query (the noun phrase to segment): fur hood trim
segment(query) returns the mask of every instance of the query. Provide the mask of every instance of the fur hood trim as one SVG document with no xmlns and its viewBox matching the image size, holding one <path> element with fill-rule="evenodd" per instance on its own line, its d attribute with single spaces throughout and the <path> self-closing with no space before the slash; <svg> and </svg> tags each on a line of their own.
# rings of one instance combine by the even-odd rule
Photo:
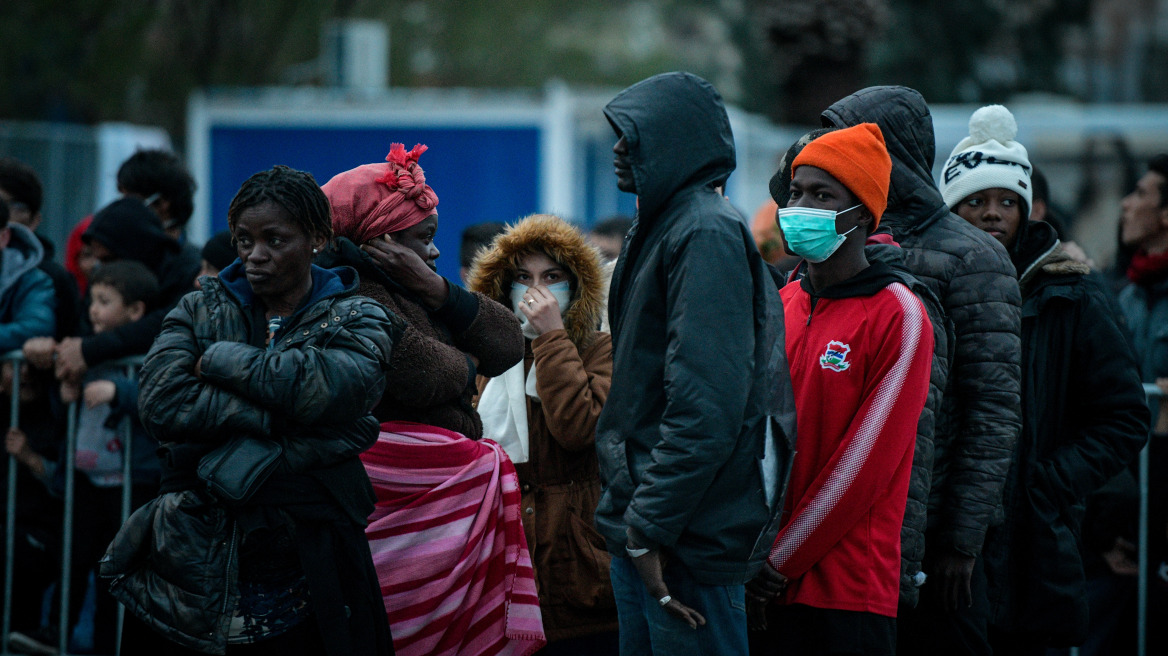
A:
<svg viewBox="0 0 1168 656">
<path fill-rule="evenodd" d="M 1062 250 L 1061 245 L 1055 255 L 1042 265 L 1042 269 L 1045 273 L 1053 275 L 1067 275 L 1071 274 L 1086 275 L 1090 273 L 1090 268 L 1085 264 L 1073 259 Z"/>
<path fill-rule="evenodd" d="M 557 216 L 546 214 L 534 214 L 508 226 L 507 230 L 496 237 L 490 246 L 479 251 L 472 266 L 467 285 L 468 289 L 481 293 L 511 309 L 510 291 L 520 256 L 533 251 L 541 251 L 569 271 L 575 280 L 571 303 L 564 317 L 565 328 L 572 342 L 582 351 L 591 343 L 602 319 L 606 291 L 598 252 L 575 227 Z"/>
</svg>

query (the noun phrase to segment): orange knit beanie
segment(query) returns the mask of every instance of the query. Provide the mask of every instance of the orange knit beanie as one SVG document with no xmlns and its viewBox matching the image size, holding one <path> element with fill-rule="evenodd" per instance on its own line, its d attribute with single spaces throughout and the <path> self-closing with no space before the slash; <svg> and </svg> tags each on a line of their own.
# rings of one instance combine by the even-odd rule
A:
<svg viewBox="0 0 1168 656">
<path fill-rule="evenodd" d="M 878 126 L 873 123 L 862 123 L 855 126 L 829 132 L 810 142 L 795 159 L 792 164 L 792 174 L 801 164 L 823 169 L 850 190 L 871 213 L 875 219 L 873 229 L 877 226 L 886 207 L 891 173 L 891 160 L 886 148 L 883 136 Z"/>
</svg>

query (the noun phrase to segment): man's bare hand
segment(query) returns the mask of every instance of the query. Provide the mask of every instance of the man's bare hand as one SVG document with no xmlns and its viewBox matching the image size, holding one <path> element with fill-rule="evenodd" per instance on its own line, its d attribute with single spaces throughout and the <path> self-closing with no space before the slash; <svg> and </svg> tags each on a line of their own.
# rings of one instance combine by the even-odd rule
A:
<svg viewBox="0 0 1168 656">
<path fill-rule="evenodd" d="M 933 574 L 939 582 L 943 603 L 950 611 L 955 611 L 962 607 L 968 608 L 972 606 L 973 602 L 971 587 L 972 575 L 976 558 L 953 552 L 942 554 L 935 564 Z"/>
<path fill-rule="evenodd" d="M 782 594 L 789 583 L 789 579 L 777 571 L 769 563 L 765 562 L 759 572 L 746 586 L 746 592 L 747 596 L 765 604 Z"/>
<path fill-rule="evenodd" d="M 79 383 L 88 368 L 81 349 L 82 342 L 81 338 L 71 337 L 63 340 L 56 346 L 56 363 L 55 374 L 58 380 Z"/>
<path fill-rule="evenodd" d="M 57 344 L 53 338 L 49 337 L 36 337 L 26 340 L 22 349 L 25 358 L 30 365 L 38 369 L 47 370 L 53 368 L 53 361 Z"/>
<path fill-rule="evenodd" d="M 1111 571 L 1118 576 L 1138 576 L 1138 553 L 1136 545 L 1120 537 L 1116 537 L 1112 548 L 1101 555 Z"/>
<path fill-rule="evenodd" d="M 653 598 L 659 600 L 671 595 L 663 579 L 663 568 L 662 555 L 659 550 L 652 550 L 638 558 L 632 558 L 633 563 L 642 581 Z M 693 630 L 706 623 L 705 618 L 695 610 L 689 607 L 676 598 L 671 598 L 669 602 L 664 605 L 665 610 L 687 623 Z"/>
</svg>

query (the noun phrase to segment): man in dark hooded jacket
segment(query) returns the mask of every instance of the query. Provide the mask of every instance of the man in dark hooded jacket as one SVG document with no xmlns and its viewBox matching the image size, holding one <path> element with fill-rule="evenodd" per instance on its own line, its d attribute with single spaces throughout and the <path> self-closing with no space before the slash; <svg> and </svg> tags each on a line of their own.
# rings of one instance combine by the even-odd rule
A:
<svg viewBox="0 0 1168 656">
<path fill-rule="evenodd" d="M 784 346 L 781 302 L 744 219 L 720 192 L 735 165 L 735 151 L 727 114 L 717 91 L 707 82 L 684 72 L 651 77 L 621 92 L 603 111 L 619 137 L 614 149 L 618 188 L 638 196 L 639 209 L 614 271 L 609 307 L 613 340 L 613 386 L 598 423 L 597 441 L 603 488 L 595 518 L 614 556 L 611 574 L 621 623 L 621 653 L 692 654 L 747 653 L 744 583 L 757 571 L 776 534 L 781 501 L 775 491 L 787 469 L 786 450 L 794 436 L 793 402 Z M 764 451 L 780 457 L 763 459 Z"/>
<path fill-rule="evenodd" d="M 950 212 L 931 178 L 935 144 L 931 115 L 923 97 L 913 89 L 893 85 L 865 88 L 833 104 L 821 115 L 824 127 L 846 127 L 874 121 L 882 130 L 893 165 L 888 205 L 883 221 L 904 250 L 907 268 L 937 295 L 954 327 L 956 338 L 947 386 L 935 429 L 933 479 L 929 500 L 924 571 L 928 576 L 918 608 L 902 607 L 899 618 L 900 653 L 988 654 L 987 631 L 989 608 L 984 571 L 979 560 L 987 528 L 1001 521 L 1002 492 L 1020 425 L 1020 348 L 1021 298 L 1014 268 L 1003 246 Z"/>
</svg>

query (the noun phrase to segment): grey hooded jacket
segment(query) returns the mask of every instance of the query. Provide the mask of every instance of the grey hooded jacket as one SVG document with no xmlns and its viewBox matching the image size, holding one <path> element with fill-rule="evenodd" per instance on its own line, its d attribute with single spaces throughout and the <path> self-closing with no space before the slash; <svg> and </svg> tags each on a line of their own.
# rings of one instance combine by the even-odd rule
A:
<svg viewBox="0 0 1168 656">
<path fill-rule="evenodd" d="M 728 118 L 719 94 L 709 83 L 685 72 L 654 76 L 623 91 L 603 110 L 616 131 L 627 138 L 640 208 L 614 272 L 609 304 L 614 366 L 611 392 L 597 424 L 597 443 L 603 491 L 595 517 L 611 551 L 623 557 L 629 526 L 676 558 L 700 583 L 715 585 L 741 584 L 752 578 L 775 539 L 782 500 L 776 489 L 784 482 L 795 433 L 793 407 L 783 334 L 781 300 L 751 237 L 746 221 L 718 191 L 735 167 L 735 151 Z M 769 434 L 776 458 L 763 462 Z"/>
<path fill-rule="evenodd" d="M 50 277 L 38 268 L 43 256 L 43 248 L 33 233 L 22 225 L 11 223 L 8 227 L 11 236 L 8 245 L 0 255 L 0 353 L 5 353 L 21 347 L 28 338 L 40 336 L 53 336 L 55 328 L 56 299 Z"/>
<path fill-rule="evenodd" d="M 1020 346 L 1021 298 L 1013 265 L 1004 247 L 986 233 L 976 229 L 949 211 L 931 177 L 935 146 L 931 115 L 923 97 L 913 89 L 891 85 L 865 88 L 836 102 L 821 115 L 825 127 L 846 127 L 870 121 L 880 126 L 893 164 L 887 209 L 882 220 L 904 250 L 906 267 L 935 293 L 955 330 L 955 345 L 942 407 L 935 426 L 933 475 L 929 497 L 928 524 L 931 540 L 927 549 L 979 556 L 988 526 L 1000 522 L 1002 491 L 1020 426 Z M 904 523 L 919 523 L 918 509 L 910 505 Z"/>
</svg>

